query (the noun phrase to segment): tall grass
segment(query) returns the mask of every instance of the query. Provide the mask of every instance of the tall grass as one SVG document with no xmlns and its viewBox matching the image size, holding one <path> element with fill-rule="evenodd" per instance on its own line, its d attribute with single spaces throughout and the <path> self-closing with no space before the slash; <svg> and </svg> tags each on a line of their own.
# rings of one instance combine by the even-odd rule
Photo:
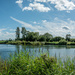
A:
<svg viewBox="0 0 75 75">
<path fill-rule="evenodd" d="M 18 54 L 15 55 L 17 56 L 12 56 L 12 58 L 10 60 L 6 61 L 0 61 L 0 75 L 75 75 L 75 60 L 73 59 L 68 58 L 64 61 L 65 62 L 61 61 L 61 59 L 57 60 L 57 58 L 51 57 L 50 57 L 47 55 L 46 54 L 42 55 L 39 57 L 34 58 L 33 56 L 29 56 L 29 54 L 25 52 L 21 52 Z"/>
</svg>

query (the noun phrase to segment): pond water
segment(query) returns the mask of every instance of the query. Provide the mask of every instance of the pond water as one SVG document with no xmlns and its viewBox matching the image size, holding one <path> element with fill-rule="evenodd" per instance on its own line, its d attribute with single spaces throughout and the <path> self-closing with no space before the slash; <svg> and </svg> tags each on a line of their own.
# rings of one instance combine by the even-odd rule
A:
<svg viewBox="0 0 75 75">
<path fill-rule="evenodd" d="M 57 45 L 51 45 L 37 46 L 31 46 L 17 45 L 12 45 L 0 44 L 0 57 L 5 60 L 6 58 L 7 60 L 10 56 L 10 54 L 14 54 L 15 52 L 18 53 L 22 50 L 24 51 L 24 50 L 30 53 L 28 54 L 30 55 L 34 55 L 36 57 L 40 56 L 40 54 L 45 53 L 50 55 L 51 56 L 57 57 L 57 58 L 61 57 L 62 58 L 66 58 L 68 56 L 72 58 L 75 56 L 75 46 L 67 46 L 61 45 L 63 46 Z"/>
</svg>

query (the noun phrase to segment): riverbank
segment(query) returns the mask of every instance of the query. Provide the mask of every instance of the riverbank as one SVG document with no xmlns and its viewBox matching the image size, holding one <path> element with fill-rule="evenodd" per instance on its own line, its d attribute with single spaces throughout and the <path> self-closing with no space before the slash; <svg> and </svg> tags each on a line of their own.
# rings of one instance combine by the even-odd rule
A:
<svg viewBox="0 0 75 75">
<path fill-rule="evenodd" d="M 58 61 L 57 58 L 51 57 L 47 56 L 49 55 L 44 54 L 39 57 L 37 57 L 34 59 L 33 60 L 34 57 L 33 56 L 29 56 L 29 54 L 25 52 L 20 52 L 22 53 L 16 54 L 16 56 L 11 57 L 10 60 L 6 61 L 0 61 L 0 75 L 74 75 L 75 73 L 75 66 L 73 65 L 75 65 L 74 61 L 75 61 L 73 58 L 72 60 L 69 58 L 67 58 L 65 62 L 65 58 L 63 63 L 60 58 Z"/>
<path fill-rule="evenodd" d="M 63 41 L 65 42 L 59 42 L 61 41 L 57 42 L 41 42 L 37 41 L 33 42 L 27 41 L 0 41 L 0 44 L 8 44 L 19 45 L 23 44 L 24 45 L 75 45 L 75 42 L 67 42 Z"/>
</svg>

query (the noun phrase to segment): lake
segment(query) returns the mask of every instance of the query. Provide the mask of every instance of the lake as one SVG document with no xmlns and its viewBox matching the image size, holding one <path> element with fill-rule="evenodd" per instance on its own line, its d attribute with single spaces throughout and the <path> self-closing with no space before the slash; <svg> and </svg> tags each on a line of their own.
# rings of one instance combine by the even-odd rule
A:
<svg viewBox="0 0 75 75">
<path fill-rule="evenodd" d="M 62 46 L 58 45 L 51 45 L 37 46 L 31 46 L 17 45 L 10 45 L 4 44 L 0 44 L 0 57 L 4 60 L 9 58 L 10 56 L 10 54 L 14 54 L 15 52 L 18 53 L 22 50 L 23 51 L 29 52 L 29 55 L 35 55 L 33 56 L 38 57 L 41 55 L 39 54 L 45 53 L 51 55 L 49 56 L 53 56 L 58 58 L 62 57 L 60 58 L 66 58 L 68 56 L 72 58 L 75 56 L 75 46 L 68 46 L 60 45 Z"/>
</svg>

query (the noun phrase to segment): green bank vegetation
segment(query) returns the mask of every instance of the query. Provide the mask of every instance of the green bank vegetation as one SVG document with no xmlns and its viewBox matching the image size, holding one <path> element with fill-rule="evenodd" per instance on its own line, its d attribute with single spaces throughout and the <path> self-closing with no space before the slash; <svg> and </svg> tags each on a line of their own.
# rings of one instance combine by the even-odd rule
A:
<svg viewBox="0 0 75 75">
<path fill-rule="evenodd" d="M 70 42 L 69 40 L 69 42 L 65 40 L 61 40 L 57 42 L 49 42 L 41 41 L 43 42 L 37 41 L 27 41 L 23 40 L 23 41 L 18 40 L 14 41 L 16 40 L 8 41 L 10 40 L 6 41 L 0 41 L 0 44 L 8 44 L 19 45 L 23 44 L 21 45 L 75 45 L 75 42 Z"/>
<path fill-rule="evenodd" d="M 70 34 L 66 34 L 65 38 L 63 37 L 57 36 L 53 37 L 53 35 L 49 33 L 46 33 L 42 35 L 39 34 L 39 32 L 31 32 L 26 30 L 25 27 L 22 27 L 22 28 L 21 32 L 19 27 L 17 27 L 16 32 L 16 36 L 15 40 L 13 40 L 10 38 L 9 40 L 1 41 L 0 40 L 0 44 L 20 44 L 33 45 L 75 45 L 75 39 L 73 38 L 69 38 L 72 36 Z M 20 37 L 20 35 L 21 35 L 21 36 Z"/>
<path fill-rule="evenodd" d="M 10 60 L 6 61 L 0 61 L 0 75 L 75 75 L 75 62 L 74 64 L 75 60 L 73 58 L 72 60 L 69 58 L 67 58 L 66 62 L 65 59 L 62 63 L 61 59 L 57 60 L 57 58 L 51 57 L 50 57 L 47 55 L 46 54 L 42 55 L 39 57 L 34 58 L 33 56 L 29 56 L 29 54 L 25 52 L 22 52 L 18 54 L 17 53 L 16 58 L 14 55 L 11 59 L 10 57 Z"/>
</svg>

